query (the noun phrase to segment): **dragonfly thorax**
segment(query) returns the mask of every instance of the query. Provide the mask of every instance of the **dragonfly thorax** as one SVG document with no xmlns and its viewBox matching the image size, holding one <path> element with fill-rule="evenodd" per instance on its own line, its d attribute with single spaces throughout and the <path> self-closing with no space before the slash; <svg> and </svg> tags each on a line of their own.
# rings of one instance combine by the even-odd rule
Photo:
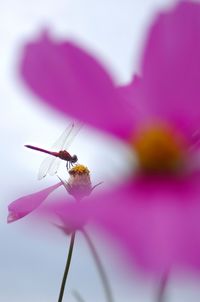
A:
<svg viewBox="0 0 200 302">
<path fill-rule="evenodd" d="M 58 152 L 58 157 L 63 160 L 70 161 L 72 160 L 72 156 L 65 150 L 62 150 Z"/>
<path fill-rule="evenodd" d="M 66 150 L 62 150 L 58 152 L 58 157 L 63 160 L 68 161 L 72 163 L 76 163 L 78 160 L 77 156 L 75 155 L 71 156 Z"/>
</svg>

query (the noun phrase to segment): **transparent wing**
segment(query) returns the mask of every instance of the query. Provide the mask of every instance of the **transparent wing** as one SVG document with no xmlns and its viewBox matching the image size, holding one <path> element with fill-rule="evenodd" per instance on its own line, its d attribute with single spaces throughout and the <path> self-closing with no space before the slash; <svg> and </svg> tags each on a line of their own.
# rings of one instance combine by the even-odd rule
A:
<svg viewBox="0 0 200 302">
<path fill-rule="evenodd" d="M 67 149 L 69 148 L 78 134 L 82 128 L 83 126 L 83 124 L 73 124 L 73 127 L 70 132 L 68 136 L 63 145 L 63 149 L 68 151 Z"/>
<path fill-rule="evenodd" d="M 52 151 L 58 151 L 66 149 L 69 147 L 79 132 L 82 126 L 83 125 L 76 125 L 76 127 L 74 123 L 70 123 L 51 148 Z M 57 173 L 61 160 L 58 158 L 51 156 L 46 158 L 45 158 L 41 164 L 38 175 L 38 179 L 40 179 L 44 178 L 47 174 L 51 175 L 55 175 Z"/>
<path fill-rule="evenodd" d="M 73 123 L 70 128 L 69 131 L 70 132 L 66 131 L 68 128 L 66 128 L 65 132 L 66 136 L 66 137 L 63 141 L 62 146 L 61 144 L 60 150 L 67 150 L 68 152 L 68 149 L 71 145 L 81 129 L 83 125 L 81 124 L 76 124 L 76 125 Z M 61 162 L 62 161 L 58 158 L 52 165 L 49 171 L 48 170 L 48 174 L 53 175 L 55 175 L 57 172 Z"/>
<path fill-rule="evenodd" d="M 58 158 L 52 157 L 54 156 L 50 156 L 46 158 L 42 161 L 42 162 L 39 169 L 38 175 L 38 179 L 40 180 L 44 178 L 48 173 L 50 168 L 53 165 L 54 161 Z"/>
<path fill-rule="evenodd" d="M 75 124 L 74 123 L 70 123 L 66 128 L 64 131 L 56 141 L 53 145 L 52 148 L 53 151 L 58 151 L 63 150 L 63 149 L 68 141 L 68 139 L 70 139 L 72 133 L 75 127 Z"/>
<path fill-rule="evenodd" d="M 61 161 L 61 159 L 57 158 L 55 158 L 55 159 L 51 165 L 48 170 L 48 174 L 52 176 L 56 174 L 60 165 Z"/>
</svg>

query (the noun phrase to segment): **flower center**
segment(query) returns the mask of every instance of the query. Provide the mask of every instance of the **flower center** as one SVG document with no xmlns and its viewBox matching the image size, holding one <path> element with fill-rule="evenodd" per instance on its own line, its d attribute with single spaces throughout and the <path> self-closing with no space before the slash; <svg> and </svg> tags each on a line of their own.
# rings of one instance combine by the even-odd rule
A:
<svg viewBox="0 0 200 302">
<path fill-rule="evenodd" d="M 89 175 L 90 171 L 89 170 L 86 166 L 79 164 L 70 169 L 69 174 L 71 175 L 75 175 L 73 176 L 78 175 L 82 175 L 86 174 L 84 175 Z"/>
<path fill-rule="evenodd" d="M 70 177 L 68 181 L 68 185 L 67 189 L 68 191 L 75 199 L 80 200 L 85 197 L 91 194 L 92 188 L 90 177 L 90 172 L 88 168 L 83 165 L 78 164 L 68 171 Z"/>
<path fill-rule="evenodd" d="M 144 128 L 137 134 L 132 143 L 138 157 L 140 170 L 147 173 L 157 173 L 161 174 L 168 173 L 175 173 L 179 171 L 183 167 L 184 161 L 185 146 L 184 139 L 178 134 L 169 127 L 161 125 L 149 126 L 151 127 Z"/>
</svg>

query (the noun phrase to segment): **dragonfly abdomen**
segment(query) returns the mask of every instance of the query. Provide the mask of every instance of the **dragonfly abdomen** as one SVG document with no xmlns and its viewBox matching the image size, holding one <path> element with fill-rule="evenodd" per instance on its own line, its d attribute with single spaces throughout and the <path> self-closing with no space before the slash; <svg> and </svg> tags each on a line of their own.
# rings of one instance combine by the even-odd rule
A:
<svg viewBox="0 0 200 302">
<path fill-rule="evenodd" d="M 27 146 L 27 148 L 35 150 L 41 152 L 51 155 L 57 157 L 59 157 L 59 152 L 55 152 L 49 151 L 45 149 L 30 145 L 25 145 L 26 148 Z"/>
</svg>

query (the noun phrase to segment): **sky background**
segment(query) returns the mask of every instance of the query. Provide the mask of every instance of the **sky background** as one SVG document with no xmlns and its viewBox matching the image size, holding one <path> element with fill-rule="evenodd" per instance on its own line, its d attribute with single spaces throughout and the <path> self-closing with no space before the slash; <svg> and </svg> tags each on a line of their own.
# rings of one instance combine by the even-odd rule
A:
<svg viewBox="0 0 200 302">
<path fill-rule="evenodd" d="M 7 206 L 11 201 L 23 195 L 29 194 L 57 182 L 56 177 L 49 177 L 39 182 L 36 177 L 43 156 L 23 147 L 27 143 L 49 148 L 71 120 L 42 104 L 29 92 L 20 79 L 17 68 L 19 64 L 22 45 L 28 40 L 38 35 L 41 29 L 48 28 L 58 37 L 73 40 L 95 55 L 107 68 L 119 84 L 126 83 L 130 80 L 133 73 L 139 70 L 140 55 L 146 31 L 159 9 L 170 6 L 173 1 L 155 0 L 53 0 L 0 0 L 0 51 L 1 55 L 0 66 L 0 88 L 1 114 L 0 118 L 1 158 L 0 176 L 1 184 L 0 225 L 0 301 L 7 302 L 56 302 L 66 257 L 68 239 L 54 229 L 46 231 L 37 226 L 34 230 L 30 228 L 31 216 L 10 225 L 6 225 Z M 69 150 L 79 156 L 79 161 L 89 167 L 93 183 L 104 180 L 105 187 L 118 181 L 129 169 L 127 162 L 128 150 L 118 142 L 102 134 L 85 127 L 80 133 Z M 116 302 L 154 302 L 158 283 L 151 280 L 145 280 L 135 272 L 131 274 L 117 267 L 117 262 L 112 253 L 107 251 L 106 247 L 99 238 L 92 236 L 106 267 L 110 278 Z M 78 234 L 64 301 L 73 302 L 72 290 L 79 290 L 87 302 L 91 301 L 100 302 L 105 301 L 103 293 L 94 264 L 87 246 L 82 237 Z M 179 278 L 175 276 L 170 279 L 168 291 L 168 301 L 175 302 L 197 301 L 200 299 L 199 280 L 193 276 Z"/>
</svg>

